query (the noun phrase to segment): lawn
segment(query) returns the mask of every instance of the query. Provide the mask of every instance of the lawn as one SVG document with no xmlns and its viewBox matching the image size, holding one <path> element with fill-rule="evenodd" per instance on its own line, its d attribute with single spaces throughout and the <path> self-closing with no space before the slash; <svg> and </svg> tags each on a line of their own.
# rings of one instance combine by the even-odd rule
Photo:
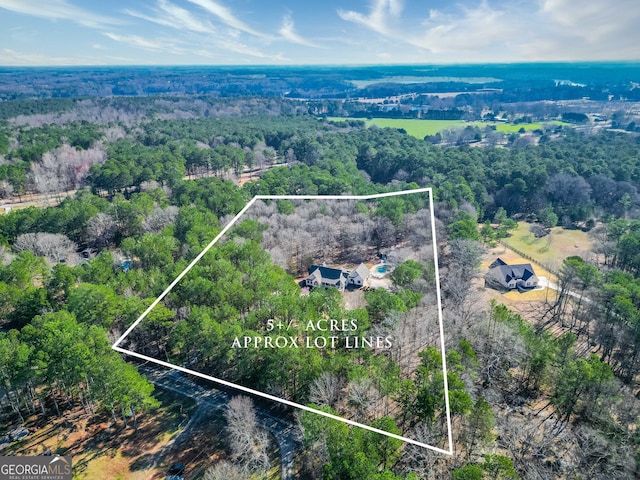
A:
<svg viewBox="0 0 640 480">
<path fill-rule="evenodd" d="M 467 123 L 461 120 L 430 120 L 408 119 L 398 119 L 374 118 L 365 122 L 367 126 L 375 125 L 382 128 L 388 127 L 397 129 L 401 128 L 405 129 L 408 134 L 423 140 L 426 135 L 434 135 L 441 130 L 452 128 L 463 128 Z"/>
<path fill-rule="evenodd" d="M 543 123 L 527 123 L 513 124 L 505 123 L 483 122 L 471 122 L 475 125 L 481 127 L 489 125 L 495 125 L 497 131 L 508 133 L 513 133 L 518 132 L 522 127 L 526 131 L 530 131 L 537 130 L 545 128 L 544 127 Z M 565 123 L 555 120 L 543 122 L 547 124 L 561 125 L 565 125 Z"/>
<path fill-rule="evenodd" d="M 434 120 L 402 119 L 374 118 L 365 120 L 366 125 L 368 127 L 375 125 L 381 128 L 393 128 L 397 129 L 401 128 L 405 129 L 408 134 L 417 138 L 422 139 L 427 135 L 433 135 L 442 130 L 450 128 L 462 128 L 468 123 L 461 120 Z M 331 121 L 337 121 L 354 120 L 350 118 L 332 117 L 326 118 Z M 357 120 L 363 120 L 365 119 L 354 119 Z"/>
<path fill-rule="evenodd" d="M 516 290 L 504 293 L 490 288 L 484 288 L 484 283 L 481 279 L 478 285 L 482 285 L 481 290 L 487 302 L 492 299 L 499 303 L 503 303 L 513 310 L 528 319 L 534 310 L 533 303 L 542 302 L 548 301 L 553 302 L 557 296 L 557 292 L 549 288 L 536 289 L 524 292 L 520 292 Z M 480 279 L 489 271 L 489 265 L 499 258 L 510 264 L 532 263 L 531 261 L 521 256 L 503 245 L 499 244 L 495 247 L 489 248 L 482 258 L 480 269 Z M 537 276 L 546 278 L 555 283 L 557 279 L 552 273 L 541 267 L 537 264 L 533 263 L 532 265 Z"/>
<path fill-rule="evenodd" d="M 511 124 L 495 122 L 484 122 L 478 121 L 472 122 L 468 122 L 461 120 L 436 120 L 404 119 L 374 118 L 365 120 L 367 126 L 375 125 L 382 128 L 403 128 L 408 134 L 420 139 L 422 139 L 427 135 L 434 135 L 438 132 L 450 128 L 463 128 L 466 126 L 477 126 L 481 128 L 488 126 L 495 126 L 497 131 L 508 133 L 518 132 L 523 127 L 527 132 L 544 128 L 542 123 L 529 123 Z M 336 117 L 329 117 L 328 120 L 335 121 L 344 121 L 346 118 Z M 551 121 L 547 123 L 559 124 L 563 123 L 559 121 Z"/>
<path fill-rule="evenodd" d="M 521 220 L 518 224 L 518 229 L 513 232 L 511 236 L 505 239 L 505 243 L 514 248 L 523 252 L 542 264 L 547 265 L 556 270 L 561 266 L 563 260 L 567 257 L 577 255 L 586 258 L 590 253 L 592 246 L 592 242 L 587 233 L 580 230 L 570 230 L 559 227 L 554 227 L 549 235 L 542 238 L 536 238 L 529 230 L 530 224 Z"/>
<path fill-rule="evenodd" d="M 561 227 L 554 227 L 548 236 L 541 238 L 537 238 L 528 230 L 531 224 L 521 221 L 510 237 L 505 239 L 505 244 L 520 251 L 540 263 L 535 263 L 501 244 L 491 249 L 484 255 L 480 268 L 481 276 L 487 273 L 489 265 L 499 257 L 509 264 L 531 263 L 538 277 L 544 277 L 557 284 L 557 278 L 553 273 L 539 265 L 543 264 L 555 271 L 559 270 L 564 259 L 570 256 L 580 256 L 586 259 L 590 254 L 592 242 L 587 233 L 577 230 L 568 230 Z M 501 293 L 491 289 L 484 289 L 485 297 L 504 303 L 526 317 L 530 314 L 528 302 L 536 302 L 553 301 L 558 293 L 554 290 L 546 288 L 521 293 L 517 291 Z"/>
</svg>

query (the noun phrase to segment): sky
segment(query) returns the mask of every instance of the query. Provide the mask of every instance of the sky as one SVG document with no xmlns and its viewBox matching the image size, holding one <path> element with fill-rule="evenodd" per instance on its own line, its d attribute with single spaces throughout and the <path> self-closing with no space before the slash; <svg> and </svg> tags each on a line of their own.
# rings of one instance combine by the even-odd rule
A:
<svg viewBox="0 0 640 480">
<path fill-rule="evenodd" d="M 312 65 L 492 63 L 560 61 L 640 60 L 640 0 L 283 0 L 0 0 L 0 66 L 67 65 Z"/>
</svg>

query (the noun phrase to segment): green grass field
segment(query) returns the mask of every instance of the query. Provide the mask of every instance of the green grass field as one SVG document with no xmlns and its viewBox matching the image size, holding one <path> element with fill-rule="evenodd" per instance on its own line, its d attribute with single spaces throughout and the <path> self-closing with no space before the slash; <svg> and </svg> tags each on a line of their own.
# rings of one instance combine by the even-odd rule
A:
<svg viewBox="0 0 640 480">
<path fill-rule="evenodd" d="M 554 227 L 548 236 L 541 238 L 535 238 L 533 234 L 529 231 L 530 224 L 522 221 L 518 223 L 518 229 L 512 232 L 511 236 L 505 239 L 505 243 L 525 253 L 543 264 L 559 268 L 565 258 L 570 256 L 577 255 L 585 259 L 592 247 L 592 242 L 588 234 L 580 230 L 568 230 L 561 227 Z"/>
<path fill-rule="evenodd" d="M 501 132 L 508 133 L 518 132 L 522 127 L 527 131 L 537 130 L 543 128 L 543 123 L 532 123 L 510 124 L 503 123 L 481 122 L 472 122 L 473 124 L 481 127 L 489 125 L 496 125 L 496 130 Z M 565 123 L 555 120 L 550 121 L 544 123 L 559 125 L 564 125 Z"/>
<path fill-rule="evenodd" d="M 466 126 L 477 126 L 481 128 L 488 126 L 495 125 L 497 130 L 506 133 L 511 133 L 518 132 L 522 127 L 527 131 L 531 131 L 543 128 L 542 123 L 522 123 L 517 125 L 501 123 L 476 121 L 474 122 L 468 122 L 461 120 L 437 120 L 403 119 L 374 118 L 369 120 L 364 120 L 367 126 L 375 125 L 381 128 L 402 128 L 406 130 L 408 134 L 420 139 L 422 139 L 427 135 L 434 135 L 438 132 L 450 128 L 462 128 Z M 334 117 L 329 117 L 328 120 L 335 121 L 341 121 L 345 120 L 344 118 Z M 563 123 L 559 121 L 551 121 L 547 123 L 559 124 Z"/>
<path fill-rule="evenodd" d="M 404 128 L 409 135 L 422 139 L 427 135 L 434 135 L 440 131 L 451 128 L 463 128 L 467 123 L 461 120 L 429 120 L 407 119 L 397 119 L 375 118 L 366 122 L 367 126 L 375 125 L 381 128 L 389 127 L 390 128 Z"/>
</svg>

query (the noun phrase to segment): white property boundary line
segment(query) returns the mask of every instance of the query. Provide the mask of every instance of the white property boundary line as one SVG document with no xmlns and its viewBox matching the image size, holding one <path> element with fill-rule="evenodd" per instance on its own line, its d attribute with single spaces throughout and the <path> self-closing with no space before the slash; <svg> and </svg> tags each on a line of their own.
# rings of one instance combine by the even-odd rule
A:
<svg viewBox="0 0 640 480">
<path fill-rule="evenodd" d="M 418 189 L 361 196 L 349 195 L 256 195 L 247 204 L 195 258 L 121 336 L 112 345 L 113 349 L 124 354 L 133 356 L 172 369 L 196 376 L 223 385 L 306 411 L 314 413 L 354 426 L 448 455 L 453 455 L 453 444 L 445 349 L 443 321 L 435 225 L 435 218 L 432 187 Z M 429 194 L 432 237 L 434 259 L 437 303 L 439 324 L 440 342 L 444 384 L 444 389 L 449 449 L 446 450 L 350 420 L 300 404 L 195 371 L 166 362 L 132 351 L 124 349 L 118 346 L 149 313 L 175 286 L 211 248 L 239 219 L 257 200 L 368 200 L 386 197 L 405 195 L 425 192 Z"/>
</svg>

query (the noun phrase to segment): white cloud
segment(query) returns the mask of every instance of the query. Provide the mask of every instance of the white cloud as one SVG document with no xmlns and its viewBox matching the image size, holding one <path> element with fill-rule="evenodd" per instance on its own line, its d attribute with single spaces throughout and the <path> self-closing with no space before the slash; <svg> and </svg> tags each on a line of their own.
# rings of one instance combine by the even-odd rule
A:
<svg viewBox="0 0 640 480">
<path fill-rule="evenodd" d="M 398 18 L 402 12 L 403 6 L 401 0 L 373 0 L 369 14 L 367 15 L 354 11 L 346 11 L 339 8 L 338 15 L 344 20 L 360 24 L 376 32 L 386 35 L 390 35 L 389 19 Z"/>
<path fill-rule="evenodd" d="M 496 10 L 491 8 L 486 0 L 484 0 L 475 8 L 460 6 L 459 11 L 454 14 L 448 14 L 435 10 L 430 11 L 428 19 L 423 22 L 424 30 L 417 34 L 406 34 L 406 41 L 411 44 L 428 50 L 434 53 L 449 53 L 478 51 L 479 48 L 485 48 L 502 44 L 505 49 L 508 40 L 521 34 L 518 28 L 519 22 L 505 11 Z"/>
<path fill-rule="evenodd" d="M 64 0 L 0 0 L 0 7 L 14 12 L 53 20 L 69 20 L 84 26 L 95 28 L 118 24 L 120 23 L 118 20 L 93 13 L 89 11 L 71 4 Z"/>
<path fill-rule="evenodd" d="M 315 62 L 319 63 L 432 62 L 438 63 L 532 61 L 640 60 L 640 0 L 457 0 L 453 2 L 434 1 L 370 0 L 363 8 L 346 7 L 336 10 L 320 2 L 314 4 L 320 19 L 321 9 L 332 9 L 335 20 L 320 29 L 312 17 L 307 23 L 289 13 L 283 16 L 279 25 L 271 23 L 271 16 L 248 17 L 236 5 L 253 5 L 257 12 L 265 8 L 261 0 L 234 2 L 230 0 L 148 0 L 144 2 L 117 2 L 117 5 L 136 5 L 124 10 L 105 2 L 111 11 L 96 8 L 97 3 L 84 0 L 0 0 L 0 15 L 6 16 L 4 42 L 0 50 L 0 64 L 38 64 L 49 65 L 108 62 L 128 47 L 138 52 L 138 62 L 163 61 L 162 52 L 181 56 L 166 61 L 198 61 L 240 63 Z M 52 38 L 53 33 L 33 26 L 35 17 L 63 23 L 69 28 L 69 37 Z M 47 51 L 25 46 L 44 44 L 45 37 L 58 45 L 53 58 L 39 53 Z M 97 56 L 81 56 L 83 46 Z M 9 17 L 7 11 L 23 14 L 24 18 Z M 77 24 L 97 31 L 83 31 Z M 157 51 L 159 55 L 150 55 L 144 51 Z M 293 60 L 284 56 L 296 54 Z"/>
<path fill-rule="evenodd" d="M 601 60 L 640 60 L 640 33 L 638 29 L 640 22 L 640 3 L 635 0 L 609 0 L 605 2 L 597 0 L 583 0 L 579 2 L 563 0 L 539 0 L 538 8 L 530 22 L 532 32 L 520 42 L 520 54 L 532 60 L 576 60 L 580 61 Z"/>
<path fill-rule="evenodd" d="M 209 48 L 196 48 L 192 45 L 178 40 L 158 39 L 152 39 L 146 38 L 136 35 L 123 35 L 110 32 L 106 32 L 104 35 L 115 41 L 127 44 L 131 47 L 137 47 L 152 51 L 163 52 L 184 56 L 189 54 L 209 58 L 219 57 L 224 51 L 262 59 L 280 59 L 283 57 L 276 55 L 277 56 L 268 55 L 254 48 L 230 39 L 216 39 Z M 207 47 L 207 42 L 200 42 L 199 47 Z"/>
<path fill-rule="evenodd" d="M 399 2 L 392 0 L 377 0 L 372 5 L 369 15 L 351 11 L 347 12 L 340 10 L 339 15 L 344 20 L 361 24 L 381 35 L 382 39 L 391 39 L 398 43 L 418 47 L 422 52 L 427 51 L 434 55 L 461 58 L 465 61 L 476 60 L 479 48 L 490 49 L 500 44 L 503 54 L 508 52 L 507 39 L 520 34 L 517 19 L 510 15 L 508 10 L 499 10 L 491 8 L 487 0 L 482 0 L 474 7 L 458 4 L 451 10 L 429 9 L 427 18 L 421 22 L 412 22 L 408 19 L 401 18 L 402 6 Z M 392 21 L 397 24 L 394 29 L 391 25 Z M 446 57 L 441 59 L 450 60 Z"/>
<path fill-rule="evenodd" d="M 141 63 L 135 59 L 130 57 L 118 56 L 108 55 L 110 56 L 105 56 L 104 58 L 111 60 L 117 64 L 132 64 Z"/>
<path fill-rule="evenodd" d="M 258 49 L 247 45 L 240 41 L 241 31 L 255 33 L 250 28 L 234 17 L 230 11 L 224 7 L 208 0 L 187 0 L 197 4 L 208 7 L 229 26 L 233 27 L 228 31 L 222 32 L 215 28 L 210 22 L 202 20 L 191 12 L 175 5 L 166 0 L 157 0 L 157 7 L 152 16 L 128 9 L 124 12 L 131 16 L 185 32 L 198 34 L 194 36 L 180 35 L 180 42 L 184 47 L 178 47 L 171 42 L 145 39 L 134 35 L 123 35 L 111 34 L 110 38 L 144 48 L 156 50 L 168 49 L 171 53 L 183 54 L 188 52 L 194 55 L 210 58 L 222 57 L 226 52 L 264 59 L 272 57 L 262 52 Z"/>
<path fill-rule="evenodd" d="M 44 65 L 58 66 L 59 65 L 81 65 L 92 64 L 84 58 L 72 57 L 62 57 L 40 54 L 26 53 L 5 48 L 0 50 L 0 64 L 8 66 L 21 66 Z"/>
<path fill-rule="evenodd" d="M 640 3 L 636 0 L 609 0 L 605 2 L 598 0 L 582 0 L 578 2 L 567 0 L 542 0 L 540 10 L 541 17 L 561 28 L 558 33 L 573 37 L 577 37 L 594 44 L 613 39 L 621 40 L 625 36 L 630 35 L 637 43 L 638 39 L 638 27 L 640 23 Z"/>
<path fill-rule="evenodd" d="M 209 58 L 215 58 L 215 56 L 212 52 L 202 49 L 198 49 L 200 50 L 195 50 L 191 53 L 193 53 L 196 55 Z"/>
<path fill-rule="evenodd" d="M 219 3 L 212 0 L 187 0 L 189 2 L 199 6 L 208 12 L 219 18 L 223 23 L 232 28 L 259 37 L 266 37 L 268 36 L 254 29 L 241 20 L 237 18 L 229 8 Z"/>
<path fill-rule="evenodd" d="M 187 49 L 177 46 L 175 42 L 173 41 L 161 39 L 153 40 L 136 35 L 122 35 L 110 32 L 107 32 L 103 34 L 114 41 L 128 44 L 130 46 L 143 48 L 149 50 L 166 52 L 179 55 L 183 55 L 189 52 Z"/>
<path fill-rule="evenodd" d="M 265 53 L 251 46 L 250 46 L 231 38 L 227 38 L 220 41 L 214 48 L 221 48 L 230 52 L 260 59 L 284 62 L 290 60 L 280 53 L 272 54 Z M 234 60 L 240 62 L 246 62 L 247 59 L 237 58 Z"/>
<path fill-rule="evenodd" d="M 125 10 L 128 15 L 158 24 L 180 30 L 187 30 L 202 33 L 215 33 L 215 28 L 208 22 L 204 22 L 195 17 L 192 13 L 165 0 L 158 0 L 158 9 L 156 9 L 156 16 L 149 16 L 129 9 Z"/>
<path fill-rule="evenodd" d="M 293 20 L 290 15 L 286 15 L 283 19 L 282 27 L 280 28 L 279 33 L 283 38 L 293 43 L 311 47 L 317 48 L 319 46 L 299 35 L 295 30 L 295 26 Z"/>
<path fill-rule="evenodd" d="M 238 62 L 244 61 L 243 57 L 249 57 L 263 59 L 275 59 L 283 57 L 266 54 L 259 49 L 241 41 L 242 32 L 249 33 L 259 37 L 264 41 L 267 37 L 251 28 L 235 17 L 231 11 L 218 3 L 207 0 L 187 0 L 200 6 L 222 20 L 225 25 L 229 27 L 228 31 L 218 29 L 208 21 L 199 17 L 191 11 L 187 10 L 165 0 L 157 0 L 156 7 L 151 14 L 142 13 L 137 11 L 126 9 L 125 14 L 166 27 L 179 30 L 183 33 L 169 39 L 153 40 L 135 35 L 125 35 L 117 33 L 110 33 L 106 35 L 113 40 L 149 50 L 165 51 L 179 55 L 192 55 L 208 58 L 224 58 L 230 54 Z"/>
<path fill-rule="evenodd" d="M 575 60 L 640 59 L 640 0 L 538 0 L 534 2 L 498 0 L 469 0 L 428 10 L 426 19 L 419 22 L 403 13 L 401 4 L 392 0 L 374 0 L 368 13 L 339 10 L 338 14 L 343 20 L 359 24 L 378 34 L 378 38 L 368 38 L 369 50 L 386 51 L 391 39 L 398 47 L 398 58 L 408 58 L 412 53 L 407 49 L 401 50 L 403 44 L 417 47 L 414 53 L 421 54 L 421 61 L 456 62 Z"/>
</svg>

